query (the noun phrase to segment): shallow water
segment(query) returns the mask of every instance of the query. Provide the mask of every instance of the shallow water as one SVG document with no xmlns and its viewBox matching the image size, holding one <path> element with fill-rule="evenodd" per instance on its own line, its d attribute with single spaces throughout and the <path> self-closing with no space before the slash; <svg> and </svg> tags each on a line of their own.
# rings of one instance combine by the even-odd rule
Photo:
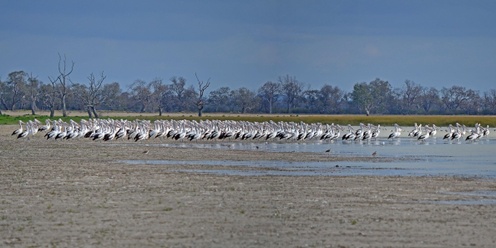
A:
<svg viewBox="0 0 496 248">
<path fill-rule="evenodd" d="M 423 176 L 428 175 L 440 175 L 496 178 L 496 130 L 491 130 L 491 134 L 477 141 L 453 140 L 446 140 L 442 138 L 447 130 L 446 126 L 439 129 L 437 136 L 421 141 L 407 136 L 408 131 L 403 131 L 402 137 L 392 140 L 387 139 L 392 127 L 383 127 L 378 138 L 366 141 L 344 141 L 340 139 L 332 141 L 311 140 L 302 142 L 273 140 L 269 141 L 251 141 L 227 140 L 207 142 L 195 142 L 183 141 L 154 144 L 144 144 L 148 146 L 173 147 L 186 147 L 216 149 L 259 150 L 267 152 L 294 152 L 327 153 L 331 156 L 350 157 L 369 157 L 373 154 L 378 157 L 389 158 L 394 162 L 341 162 L 335 163 L 317 162 L 257 161 L 201 161 L 201 164 L 220 165 L 231 167 L 224 170 L 196 170 L 195 172 L 237 175 L 373 175 Z M 126 161 L 131 163 L 184 164 L 194 164 L 199 162 L 189 161 Z M 236 166 L 249 167 L 249 170 L 241 169 L 236 169 Z M 265 169 L 256 170 L 257 166 Z"/>
<path fill-rule="evenodd" d="M 166 160 L 128 161 L 123 162 L 135 164 L 187 164 L 224 165 L 227 169 L 219 170 L 182 170 L 186 172 L 192 172 L 250 176 L 261 175 L 289 175 L 300 176 L 323 175 L 339 175 L 418 176 L 450 176 L 496 178 L 496 138 L 486 138 L 473 142 L 463 141 L 447 141 L 439 137 L 423 141 L 408 137 L 403 137 L 396 140 L 389 140 L 383 136 L 375 140 L 355 142 L 336 140 L 332 142 L 311 141 L 305 142 L 244 142 L 234 141 L 206 143 L 184 142 L 161 144 L 148 144 L 169 147 L 193 147 L 200 148 L 223 149 L 260 150 L 268 152 L 302 152 L 327 153 L 331 156 L 370 156 L 374 153 L 378 156 L 386 158 L 392 158 L 394 162 L 369 162 L 365 161 L 353 162 L 299 162 L 277 161 L 173 161 Z"/>
</svg>

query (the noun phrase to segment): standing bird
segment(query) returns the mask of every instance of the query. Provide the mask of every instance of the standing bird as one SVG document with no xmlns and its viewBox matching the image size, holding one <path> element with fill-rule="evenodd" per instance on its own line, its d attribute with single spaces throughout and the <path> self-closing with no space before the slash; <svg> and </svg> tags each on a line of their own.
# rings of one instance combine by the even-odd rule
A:
<svg viewBox="0 0 496 248">
<path fill-rule="evenodd" d="M 434 123 L 430 129 L 429 134 L 431 136 L 435 136 L 437 133 L 437 127 Z"/>
<path fill-rule="evenodd" d="M 397 125 L 399 124 L 394 124 L 394 130 L 388 137 L 388 139 L 393 139 L 400 136 L 401 134 L 401 128 Z"/>
<path fill-rule="evenodd" d="M 473 131 L 470 135 L 467 136 L 465 140 L 467 141 L 471 141 L 479 139 L 482 135 L 478 132 L 477 131 Z"/>
<path fill-rule="evenodd" d="M 18 135 L 23 132 L 23 128 L 22 124 L 24 124 L 24 122 L 20 120 L 19 121 L 20 128 L 13 131 L 11 135 Z"/>
<path fill-rule="evenodd" d="M 45 125 L 39 126 L 38 131 L 40 132 L 45 131 L 49 129 L 50 129 L 51 126 L 50 121 L 48 118 L 45 122 Z"/>
<path fill-rule="evenodd" d="M 407 135 L 413 137 L 418 137 L 419 134 L 422 128 L 422 124 L 418 125 L 417 124 L 416 122 L 414 125 L 414 129 Z"/>
<path fill-rule="evenodd" d="M 453 128 L 452 124 L 449 124 L 449 132 L 444 135 L 443 139 L 451 139 L 455 131 Z"/>
<path fill-rule="evenodd" d="M 377 138 L 379 136 L 380 132 L 380 125 L 378 125 L 373 129 L 372 134 L 372 138 Z"/>
<path fill-rule="evenodd" d="M 483 134 L 481 130 L 480 124 L 478 123 L 476 123 L 475 126 L 475 130 L 471 130 L 471 134 L 467 136 L 465 140 L 467 141 L 471 141 L 476 140 L 483 136 Z"/>
<path fill-rule="evenodd" d="M 67 134 L 67 125 L 64 121 L 61 126 L 62 126 L 63 131 L 61 131 L 58 133 L 57 134 L 54 138 L 55 140 L 59 139 L 63 139 Z"/>
<path fill-rule="evenodd" d="M 420 130 L 417 135 L 418 137 L 417 139 L 421 141 L 423 141 L 429 138 L 430 136 L 430 130 L 428 126 L 427 125 L 423 128 L 427 131 L 424 133 L 422 133 L 422 129 L 420 127 Z"/>
<path fill-rule="evenodd" d="M 351 125 L 352 124 L 348 124 L 348 126 L 349 132 L 344 134 L 342 137 L 342 140 L 354 140 L 356 136 L 354 130 Z"/>
<path fill-rule="evenodd" d="M 482 132 L 483 136 L 488 136 L 490 134 L 489 125 L 487 125 L 485 129 L 484 127 Z"/>
<path fill-rule="evenodd" d="M 21 132 L 17 135 L 17 139 L 22 138 L 29 136 L 27 135 L 32 133 L 31 127 L 32 123 L 31 122 L 27 122 L 25 126 L 25 130 Z"/>
</svg>

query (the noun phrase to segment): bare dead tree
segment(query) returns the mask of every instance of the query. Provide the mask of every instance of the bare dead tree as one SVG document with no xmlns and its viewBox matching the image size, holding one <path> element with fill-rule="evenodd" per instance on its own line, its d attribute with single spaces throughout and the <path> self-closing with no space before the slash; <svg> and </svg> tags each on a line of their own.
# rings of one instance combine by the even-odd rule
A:
<svg viewBox="0 0 496 248">
<path fill-rule="evenodd" d="M 206 81 L 208 82 L 201 81 L 198 77 L 196 73 L 195 73 L 198 83 L 198 88 L 199 92 L 197 101 L 196 103 L 198 111 L 198 116 L 201 117 L 202 115 L 202 111 L 204 107 L 204 102 L 203 98 L 204 92 L 210 85 L 210 78 Z"/>
<path fill-rule="evenodd" d="M 58 66 L 59 76 L 58 74 L 57 78 L 53 79 L 49 76 L 49 80 L 54 84 L 58 83 L 60 85 L 59 89 L 60 99 L 61 97 L 62 111 L 63 117 L 67 117 L 66 108 L 66 100 L 68 92 L 69 87 L 68 82 L 70 82 L 71 81 L 69 76 L 73 71 L 75 63 L 72 60 L 71 65 L 69 70 L 67 67 L 67 63 L 65 54 L 63 60 L 59 52 L 59 57 Z"/>
<path fill-rule="evenodd" d="M 99 118 L 99 116 L 96 110 L 96 106 L 97 106 L 102 103 L 105 99 L 103 99 L 102 89 L 103 83 L 106 78 L 106 76 L 102 70 L 99 80 L 98 78 L 97 80 L 92 72 L 88 78 L 89 82 L 88 91 L 88 98 L 87 100 L 88 104 L 87 109 L 88 107 L 88 114 L 93 113 L 93 114 L 95 118 Z"/>
</svg>

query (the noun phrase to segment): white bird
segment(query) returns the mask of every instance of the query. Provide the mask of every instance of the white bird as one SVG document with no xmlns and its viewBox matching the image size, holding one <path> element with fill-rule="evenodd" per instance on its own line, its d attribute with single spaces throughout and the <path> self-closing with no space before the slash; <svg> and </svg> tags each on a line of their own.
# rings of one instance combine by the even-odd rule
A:
<svg viewBox="0 0 496 248">
<path fill-rule="evenodd" d="M 414 123 L 414 129 L 407 135 L 412 137 L 416 137 L 418 136 L 420 131 L 422 127 L 422 124 L 418 125 L 416 124 L 418 123 Z"/>
<path fill-rule="evenodd" d="M 435 136 L 437 133 L 437 127 L 434 123 L 430 129 L 430 133 L 429 131 L 430 136 Z"/>
<path fill-rule="evenodd" d="M 39 132 L 45 131 L 49 129 L 50 129 L 51 125 L 50 126 L 50 121 L 48 118 L 45 122 L 45 125 L 40 126 L 38 129 Z"/>
<path fill-rule="evenodd" d="M 475 125 L 475 130 L 472 130 L 470 135 L 467 136 L 465 140 L 468 141 L 473 141 L 478 139 L 483 136 L 483 131 L 482 133 L 480 125 L 481 124 L 477 123 Z"/>
<path fill-rule="evenodd" d="M 380 125 L 377 125 L 372 132 L 372 138 L 377 138 L 379 136 L 380 132 Z"/>
<path fill-rule="evenodd" d="M 423 141 L 429 138 L 430 137 L 430 133 L 428 125 L 427 125 L 423 128 L 427 131 L 424 133 L 423 134 L 421 129 L 420 129 L 417 135 L 419 137 L 416 139 Z"/>
<path fill-rule="evenodd" d="M 482 135 L 474 131 L 469 135 L 467 136 L 465 140 L 467 141 L 471 141 L 479 139 L 481 136 Z"/>
<path fill-rule="evenodd" d="M 24 124 L 24 122 L 20 120 L 19 121 L 19 125 L 20 125 L 19 129 L 14 130 L 11 135 L 17 135 L 23 132 L 23 128 L 22 124 Z"/>
<path fill-rule="evenodd" d="M 452 124 L 449 124 L 449 132 L 444 135 L 443 139 L 451 139 L 455 131 L 453 128 Z"/>
<path fill-rule="evenodd" d="M 348 126 L 349 132 L 344 134 L 342 137 L 342 140 L 351 140 L 355 139 L 356 136 L 354 130 L 350 124 L 348 124 Z"/>
<path fill-rule="evenodd" d="M 22 132 L 18 133 L 17 138 L 17 139 L 22 138 L 29 136 L 27 135 L 32 133 L 31 127 L 32 123 L 31 122 L 27 122 L 25 128 Z"/>
<path fill-rule="evenodd" d="M 57 121 L 54 120 L 53 123 L 53 127 L 51 131 L 48 132 L 43 136 L 47 138 L 47 140 L 53 138 L 55 138 L 60 131 L 60 127 Z"/>
<path fill-rule="evenodd" d="M 483 128 L 483 136 L 488 136 L 490 134 L 489 125 L 487 125 L 486 128 Z"/>
<path fill-rule="evenodd" d="M 62 127 L 64 131 L 59 132 L 54 138 L 55 140 L 59 139 L 63 139 L 67 134 L 67 130 L 65 122 L 63 126 L 62 124 Z"/>
<path fill-rule="evenodd" d="M 398 124 L 394 124 L 394 130 L 388 137 L 388 139 L 393 139 L 400 136 L 401 134 L 401 129 Z"/>
</svg>

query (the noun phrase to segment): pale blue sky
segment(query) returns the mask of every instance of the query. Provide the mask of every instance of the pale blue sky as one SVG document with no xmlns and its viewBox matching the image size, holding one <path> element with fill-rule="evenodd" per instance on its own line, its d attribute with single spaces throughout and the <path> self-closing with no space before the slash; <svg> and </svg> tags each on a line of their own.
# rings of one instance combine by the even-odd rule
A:
<svg viewBox="0 0 496 248">
<path fill-rule="evenodd" d="M 496 87 L 496 1 L 438 1 L 401 1 L 397 0 L 387 1 L 320 1 L 262 0 L 248 1 L 222 0 L 170 1 L 96 1 L 45 0 L 41 1 L 19 0 L 14 1 L 0 0 L 0 77 L 4 81 L 10 71 L 21 70 L 37 75 L 39 79 L 48 82 L 48 76 L 57 76 L 58 53 L 64 54 L 76 64 L 71 80 L 85 83 L 89 74 L 104 71 L 109 82 L 115 81 L 127 86 L 137 79 L 148 81 L 158 77 L 168 81 L 171 76 L 184 76 L 189 84 L 196 84 L 195 72 L 203 79 L 211 78 L 210 90 L 226 86 L 233 88 L 246 87 L 255 90 L 267 81 L 276 81 L 278 77 L 288 74 L 316 89 L 325 84 L 338 86 L 349 93 L 356 82 L 369 82 L 377 78 L 387 80 L 395 87 L 402 87 L 407 79 L 422 85 L 439 88 L 460 85 L 483 92 Z"/>
</svg>

